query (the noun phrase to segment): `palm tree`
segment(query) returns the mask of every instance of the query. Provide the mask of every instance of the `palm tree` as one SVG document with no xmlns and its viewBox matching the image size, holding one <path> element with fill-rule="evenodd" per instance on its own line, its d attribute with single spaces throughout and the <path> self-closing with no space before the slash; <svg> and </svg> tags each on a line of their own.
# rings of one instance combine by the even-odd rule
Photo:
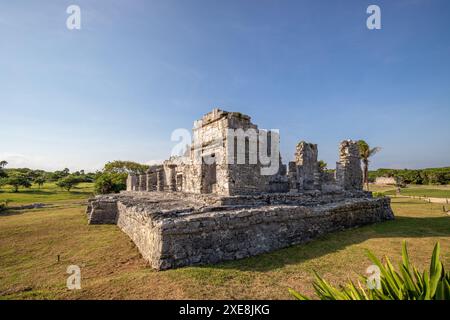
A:
<svg viewBox="0 0 450 320">
<path fill-rule="evenodd" d="M 363 164 L 363 181 L 366 185 L 368 191 L 369 189 L 369 181 L 368 177 L 369 167 L 369 158 L 381 150 L 381 148 L 379 147 L 370 148 L 368 144 L 364 140 L 360 140 L 358 141 L 360 152 L 360 154 L 361 160 Z"/>
</svg>

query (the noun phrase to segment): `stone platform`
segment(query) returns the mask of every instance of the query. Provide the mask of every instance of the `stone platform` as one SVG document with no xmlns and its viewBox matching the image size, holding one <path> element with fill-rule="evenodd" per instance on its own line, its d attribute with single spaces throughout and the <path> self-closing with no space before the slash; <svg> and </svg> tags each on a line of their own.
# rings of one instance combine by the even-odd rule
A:
<svg viewBox="0 0 450 320">
<path fill-rule="evenodd" d="M 318 191 L 299 193 L 264 194 L 252 196 L 217 196 L 210 194 L 190 194 L 178 192 L 123 192 L 119 194 L 98 196 L 89 200 L 87 211 L 89 224 L 117 224 L 133 241 L 143 256 L 154 269 L 161 270 L 191 265 L 219 263 L 221 261 L 239 259 L 309 241 L 323 234 L 348 228 L 394 219 L 389 198 L 372 198 L 370 193 L 362 191 L 342 191 L 331 193 L 322 193 Z"/>
</svg>

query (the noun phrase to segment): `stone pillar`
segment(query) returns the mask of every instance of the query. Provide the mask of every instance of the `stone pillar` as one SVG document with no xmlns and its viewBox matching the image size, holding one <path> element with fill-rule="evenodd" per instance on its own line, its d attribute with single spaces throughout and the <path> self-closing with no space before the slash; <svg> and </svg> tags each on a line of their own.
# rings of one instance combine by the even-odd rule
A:
<svg viewBox="0 0 450 320">
<path fill-rule="evenodd" d="M 155 171 L 150 172 L 150 171 L 146 173 L 147 183 L 147 191 L 156 191 L 157 187 L 157 176 Z"/>
<path fill-rule="evenodd" d="M 168 183 L 168 187 L 169 191 L 176 191 L 176 166 L 174 165 L 169 165 L 169 170 Z"/>
<path fill-rule="evenodd" d="M 288 163 L 288 178 L 289 188 L 290 192 L 298 192 L 298 176 L 297 167 L 295 163 L 295 162 L 292 161 Z"/>
<path fill-rule="evenodd" d="M 165 179 L 164 175 L 164 171 L 161 167 L 159 170 L 158 168 L 156 173 L 157 177 L 157 191 L 164 191 L 164 187 L 165 185 L 164 181 Z"/>
<path fill-rule="evenodd" d="M 339 148 L 339 162 L 337 162 L 336 171 L 336 178 L 337 184 L 345 190 L 363 190 L 363 184 L 361 164 L 359 148 L 357 141 L 345 140 L 340 143 Z"/>
<path fill-rule="evenodd" d="M 322 174 L 318 171 L 320 170 L 318 170 L 314 172 L 314 181 L 313 185 L 315 190 L 321 190 L 322 188 L 322 178 L 321 180 Z"/>
<path fill-rule="evenodd" d="M 143 174 L 139 175 L 139 191 L 147 191 L 147 178 L 146 174 Z"/>
<path fill-rule="evenodd" d="M 306 190 L 320 189 L 320 177 L 318 167 L 318 151 L 317 144 L 308 143 L 304 141 L 302 141 L 297 144 L 295 156 L 295 162 L 298 168 L 298 180 L 300 184 L 299 188 Z"/>
<path fill-rule="evenodd" d="M 135 181 L 133 191 L 140 191 L 140 182 L 139 175 L 136 175 L 135 177 Z"/>
<path fill-rule="evenodd" d="M 126 191 L 132 191 L 133 185 L 133 175 L 129 174 L 128 173 L 126 184 Z"/>
</svg>

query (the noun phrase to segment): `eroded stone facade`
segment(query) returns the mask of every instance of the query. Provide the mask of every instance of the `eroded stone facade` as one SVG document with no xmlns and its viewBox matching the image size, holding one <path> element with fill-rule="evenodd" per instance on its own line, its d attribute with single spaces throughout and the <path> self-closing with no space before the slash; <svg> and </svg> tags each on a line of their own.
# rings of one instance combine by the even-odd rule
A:
<svg viewBox="0 0 450 320">
<path fill-rule="evenodd" d="M 287 166 L 283 164 L 276 144 L 280 140 L 277 133 L 260 130 L 247 115 L 215 109 L 194 123 L 192 144 L 184 156 L 170 158 L 161 165 L 153 166 L 143 175 L 130 175 L 127 180 L 127 190 L 117 195 L 102 195 L 90 200 L 87 210 L 89 224 L 109 223 L 118 225 L 134 242 L 145 259 L 156 269 L 165 269 L 195 264 L 204 264 L 247 257 L 295 244 L 306 242 L 324 233 L 394 218 L 388 197 L 373 199 L 371 193 L 362 190 L 362 175 L 358 145 L 356 141 L 346 140 L 339 145 L 339 159 L 335 171 L 331 172 L 319 167 L 317 145 L 303 141 L 299 142 L 296 148 L 294 158 Z M 258 157 L 262 150 L 270 157 L 270 163 Z M 266 170 L 276 163 L 275 170 Z"/>
<path fill-rule="evenodd" d="M 194 123 L 193 132 L 193 141 L 186 155 L 178 157 L 172 157 L 159 166 L 153 166 L 145 175 L 135 176 L 131 175 L 127 181 L 127 191 L 154 191 L 183 192 L 201 194 L 214 194 L 223 196 L 242 195 L 249 195 L 270 192 L 300 192 L 308 190 L 321 190 L 325 183 L 327 188 L 349 190 L 362 190 L 362 175 L 358 145 L 356 141 L 346 140 L 341 143 L 339 149 L 339 160 L 337 164 L 334 178 L 329 173 L 321 172 L 318 163 L 318 145 L 303 141 L 299 142 L 295 151 L 295 160 L 289 163 L 287 167 L 282 162 L 278 150 L 277 156 L 270 161 L 278 161 L 278 170 L 272 174 L 265 174 L 264 169 L 269 164 L 262 164 L 259 158 L 260 138 L 264 136 L 268 155 L 272 149 L 272 141 L 279 143 L 279 138 L 276 133 L 259 130 L 257 125 L 253 124 L 250 117 L 236 112 L 228 112 L 219 109 L 215 109 Z M 230 135 L 230 130 L 235 135 Z"/>
</svg>

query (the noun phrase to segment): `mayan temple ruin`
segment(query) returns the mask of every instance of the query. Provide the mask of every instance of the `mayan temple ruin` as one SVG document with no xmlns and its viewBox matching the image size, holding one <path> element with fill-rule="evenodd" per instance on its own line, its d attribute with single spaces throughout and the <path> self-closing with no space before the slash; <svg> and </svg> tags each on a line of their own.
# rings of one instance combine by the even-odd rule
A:
<svg viewBox="0 0 450 320">
<path fill-rule="evenodd" d="M 97 196 L 89 201 L 87 213 L 90 224 L 117 224 L 133 241 L 143 256 L 153 268 L 160 270 L 198 264 L 209 264 L 252 256 L 308 241 L 326 233 L 382 221 L 394 219 L 389 198 L 373 198 L 370 192 L 363 191 L 362 171 L 357 141 L 346 140 L 341 142 L 338 152 L 339 158 L 334 171 L 325 170 L 318 165 L 318 145 L 302 141 L 297 144 L 293 161 L 283 165 L 279 149 L 279 136 L 277 132 L 258 129 L 249 116 L 238 113 L 215 109 L 194 123 L 192 142 L 184 155 L 171 157 L 160 165 L 151 166 L 145 174 L 127 176 L 127 190 L 117 194 Z"/>
</svg>

